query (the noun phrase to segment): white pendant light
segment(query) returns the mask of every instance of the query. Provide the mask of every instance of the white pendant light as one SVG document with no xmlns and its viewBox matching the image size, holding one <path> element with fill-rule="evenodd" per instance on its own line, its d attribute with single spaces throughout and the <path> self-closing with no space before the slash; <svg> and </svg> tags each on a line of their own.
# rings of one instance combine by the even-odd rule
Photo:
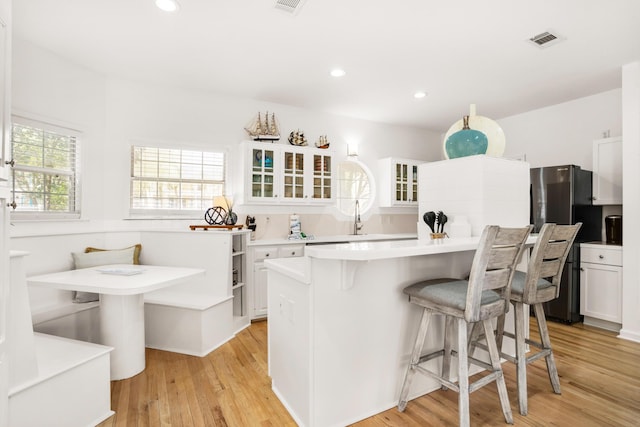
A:
<svg viewBox="0 0 640 427">
<path fill-rule="evenodd" d="M 175 0 L 155 0 L 155 3 L 158 8 L 164 11 L 169 12 L 176 12 L 179 8 L 179 3 Z"/>
</svg>

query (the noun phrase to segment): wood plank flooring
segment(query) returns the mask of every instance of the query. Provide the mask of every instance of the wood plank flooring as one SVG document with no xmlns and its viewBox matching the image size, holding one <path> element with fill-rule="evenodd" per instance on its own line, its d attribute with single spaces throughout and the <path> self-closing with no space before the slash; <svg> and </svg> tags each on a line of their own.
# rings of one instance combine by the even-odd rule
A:
<svg viewBox="0 0 640 427">
<path fill-rule="evenodd" d="M 147 349 L 147 367 L 142 373 L 130 379 L 112 382 L 112 409 L 117 413 L 102 423 L 101 427 L 124 426 L 231 426 L 274 426 L 283 427 L 296 425 L 272 391 L 267 373 L 267 322 L 255 322 L 232 340 L 203 358 Z M 516 426 L 640 426 L 640 344 L 618 339 L 613 333 L 581 325 L 570 326 L 548 322 L 563 394 L 555 395 L 547 378 L 544 359 L 528 366 L 529 416 L 518 414 L 514 367 L 510 362 L 503 365 Z M 420 426 L 454 426 L 458 424 L 457 393 L 450 391 L 437 391 L 409 402 L 403 414 L 393 408 L 355 424 L 359 427 Z M 475 426 L 505 425 L 495 386 L 489 385 L 471 395 L 471 424 Z M 537 337 L 537 330 L 532 326 L 532 336 Z"/>
</svg>

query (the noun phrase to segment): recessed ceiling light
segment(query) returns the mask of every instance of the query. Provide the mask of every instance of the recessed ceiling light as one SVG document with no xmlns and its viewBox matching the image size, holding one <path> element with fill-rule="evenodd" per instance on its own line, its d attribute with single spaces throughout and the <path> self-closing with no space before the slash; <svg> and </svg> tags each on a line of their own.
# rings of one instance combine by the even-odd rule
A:
<svg viewBox="0 0 640 427">
<path fill-rule="evenodd" d="M 419 91 L 415 93 L 414 94 L 414 98 L 419 99 L 426 97 L 427 93 L 423 91 Z"/>
<path fill-rule="evenodd" d="M 334 77 L 341 77 L 345 75 L 346 73 L 343 69 L 339 69 L 337 68 L 332 70 L 331 70 L 330 74 Z"/>
<path fill-rule="evenodd" d="M 175 0 L 155 0 L 155 3 L 158 8 L 164 11 L 169 12 L 174 12 L 178 10 L 179 8 L 179 3 Z"/>
</svg>

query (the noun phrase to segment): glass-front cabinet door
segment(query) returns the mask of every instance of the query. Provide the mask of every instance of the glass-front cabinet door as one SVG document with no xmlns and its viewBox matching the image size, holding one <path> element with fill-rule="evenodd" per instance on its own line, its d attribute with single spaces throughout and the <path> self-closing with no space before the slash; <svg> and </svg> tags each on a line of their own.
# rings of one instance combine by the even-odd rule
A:
<svg viewBox="0 0 640 427">
<path fill-rule="evenodd" d="M 253 147 L 250 154 L 252 167 L 250 172 L 251 176 L 251 185 L 250 198 L 254 200 L 271 200 L 277 197 L 276 188 L 276 177 L 275 170 L 277 161 L 276 159 L 274 149 Z"/>
<path fill-rule="evenodd" d="M 305 153 L 293 150 L 283 150 L 283 197 L 286 201 L 299 200 L 303 200 L 305 197 Z"/>
<path fill-rule="evenodd" d="M 417 189 L 418 185 L 417 172 L 417 165 L 404 163 L 395 163 L 395 177 L 395 201 L 402 203 L 417 203 Z"/>
<path fill-rule="evenodd" d="M 418 165 L 424 162 L 418 160 L 394 158 L 384 158 L 379 160 L 380 174 L 379 185 L 378 189 L 379 195 L 379 203 L 381 207 L 402 206 L 417 206 L 418 198 Z"/>
<path fill-rule="evenodd" d="M 332 159 L 331 155 L 317 154 L 313 154 L 313 185 L 312 198 L 314 201 L 329 200 L 332 198 L 332 187 L 333 183 L 332 178 Z"/>
<path fill-rule="evenodd" d="M 408 195 L 408 165 L 406 164 L 396 163 L 395 182 L 396 189 L 395 200 L 397 202 L 405 202 L 409 200 Z"/>
<path fill-rule="evenodd" d="M 288 204 L 294 205 L 307 204 L 328 204 L 333 202 L 335 181 L 333 177 L 333 165 L 332 160 L 333 152 L 325 149 L 290 145 L 247 142 L 242 147 L 243 171 L 243 187 L 247 203 L 255 203 Z"/>
<path fill-rule="evenodd" d="M 417 165 L 409 163 L 399 162 L 395 164 L 395 202 L 401 204 L 412 204 L 417 203 L 417 194 L 418 180 Z"/>
<path fill-rule="evenodd" d="M 418 166 L 416 165 L 410 165 L 411 171 L 411 197 L 410 201 L 414 203 L 418 203 Z"/>
</svg>

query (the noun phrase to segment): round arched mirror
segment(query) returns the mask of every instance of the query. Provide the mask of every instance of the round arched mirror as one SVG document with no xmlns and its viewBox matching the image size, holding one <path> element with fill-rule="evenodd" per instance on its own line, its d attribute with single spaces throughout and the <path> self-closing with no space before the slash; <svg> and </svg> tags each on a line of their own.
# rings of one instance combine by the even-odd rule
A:
<svg viewBox="0 0 640 427">
<path fill-rule="evenodd" d="M 360 214 L 364 214 L 372 207 L 375 197 L 375 184 L 373 176 L 370 170 L 360 161 L 353 159 L 349 159 L 338 164 L 337 169 L 337 207 L 339 212 L 348 216 L 354 216 L 356 201 L 358 202 Z"/>
</svg>

